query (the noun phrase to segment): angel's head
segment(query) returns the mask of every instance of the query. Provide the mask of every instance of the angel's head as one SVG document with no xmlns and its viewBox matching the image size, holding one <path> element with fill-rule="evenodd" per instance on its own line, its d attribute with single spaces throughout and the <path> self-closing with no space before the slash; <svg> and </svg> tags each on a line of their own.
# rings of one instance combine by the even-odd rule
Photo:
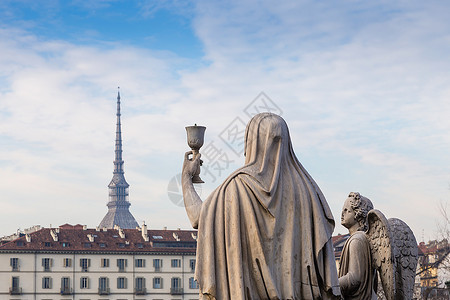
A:
<svg viewBox="0 0 450 300">
<path fill-rule="evenodd" d="M 357 192 L 351 192 L 345 202 L 344 205 L 341 216 L 341 223 L 345 228 L 356 230 L 363 231 L 367 230 L 367 215 L 369 211 L 373 209 L 373 205 L 371 201 L 367 198 L 361 195 Z"/>
</svg>

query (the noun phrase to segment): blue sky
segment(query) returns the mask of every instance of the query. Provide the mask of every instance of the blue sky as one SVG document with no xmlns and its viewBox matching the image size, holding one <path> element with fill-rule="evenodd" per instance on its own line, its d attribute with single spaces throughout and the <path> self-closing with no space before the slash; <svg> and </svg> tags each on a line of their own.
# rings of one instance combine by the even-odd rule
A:
<svg viewBox="0 0 450 300">
<path fill-rule="evenodd" d="M 108 45 L 120 43 L 157 50 L 174 52 L 182 57 L 202 57 L 202 44 L 196 37 L 191 24 L 192 16 L 188 15 L 193 9 L 193 5 L 188 3 L 184 4 L 165 4 L 167 1 L 89 1 L 89 4 L 85 1 L 3 1 L 1 14 L 5 24 L 9 26 L 24 28 L 43 39 L 62 39 L 72 43 L 108 47 Z"/>
<path fill-rule="evenodd" d="M 449 136 L 450 90 L 450 37 L 449 6 L 439 1 L 346 1 L 342 2 L 292 1 L 194 1 L 25 1 L 1 1 L 0 6 L 0 172 L 2 236 L 36 224 L 43 226 L 80 223 L 95 227 L 106 213 L 107 187 L 113 172 L 116 86 L 121 86 L 125 171 L 130 187 L 131 211 L 139 222 L 145 220 L 151 228 L 190 228 L 184 209 L 168 196 L 168 184 L 180 171 L 184 153 L 187 149 L 184 127 L 196 123 L 207 126 L 205 147 L 219 149 L 222 160 L 205 161 L 202 197 L 206 197 L 226 176 L 243 163 L 243 157 L 235 154 L 222 134 L 237 119 L 247 123 L 246 107 L 262 103 L 261 92 L 265 93 L 288 123 L 297 156 L 321 187 L 339 225 L 341 207 L 349 192 L 358 191 L 369 198 L 389 217 L 398 217 L 410 224 L 418 240 L 437 238 L 438 204 L 448 205 L 450 176 Z M 337 224 L 335 234 L 346 230 Z"/>
</svg>

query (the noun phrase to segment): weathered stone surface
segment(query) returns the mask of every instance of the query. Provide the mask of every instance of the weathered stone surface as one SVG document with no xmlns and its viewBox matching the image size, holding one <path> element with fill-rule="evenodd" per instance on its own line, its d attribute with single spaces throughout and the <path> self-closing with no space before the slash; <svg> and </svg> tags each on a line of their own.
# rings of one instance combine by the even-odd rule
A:
<svg viewBox="0 0 450 300">
<path fill-rule="evenodd" d="M 342 251 L 339 270 L 339 283 L 342 295 L 346 299 L 354 299 L 365 300 L 376 299 L 375 293 L 373 292 L 375 275 L 372 269 L 372 263 L 371 246 L 364 231 L 367 229 L 367 218 L 368 212 L 374 207 L 368 198 L 362 196 L 358 193 L 350 193 L 344 204 L 341 216 L 341 224 L 345 227 L 349 229 L 350 237 L 346 242 Z"/>
<path fill-rule="evenodd" d="M 339 299 L 339 291 L 331 237 L 334 227 L 334 221 L 330 210 L 322 193 L 316 183 L 299 162 L 293 151 L 287 125 L 282 118 L 274 114 L 263 113 L 254 116 L 247 126 L 245 145 L 246 158 L 244 166 L 234 172 L 203 202 L 193 188 L 192 177 L 199 164 L 199 158 L 189 159 L 190 152 L 186 153 L 182 175 L 183 195 L 188 216 L 193 226 L 199 230 L 197 252 L 196 278 L 200 286 L 200 299 L 306 299 Z"/>
<path fill-rule="evenodd" d="M 373 208 L 371 201 L 357 193 L 350 193 L 344 205 L 341 219 L 342 225 L 349 229 L 351 236 L 346 243 L 343 250 L 340 263 L 339 282 L 344 299 L 358 299 L 363 300 L 376 299 L 374 279 L 376 280 L 376 270 L 380 277 L 383 290 L 387 300 L 412 299 L 415 273 L 417 264 L 418 252 L 417 243 L 411 229 L 403 221 L 393 218 L 387 220 L 383 213 Z"/>
</svg>

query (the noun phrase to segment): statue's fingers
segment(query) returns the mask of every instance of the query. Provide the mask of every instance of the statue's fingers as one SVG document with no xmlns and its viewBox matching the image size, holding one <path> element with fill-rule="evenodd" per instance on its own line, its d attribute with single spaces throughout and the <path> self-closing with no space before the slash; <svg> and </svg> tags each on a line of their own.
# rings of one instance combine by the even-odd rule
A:
<svg viewBox="0 0 450 300">
<path fill-rule="evenodd" d="M 190 160 L 189 158 L 189 154 L 190 155 L 194 153 L 191 151 L 189 151 L 185 153 L 185 160 Z"/>
</svg>

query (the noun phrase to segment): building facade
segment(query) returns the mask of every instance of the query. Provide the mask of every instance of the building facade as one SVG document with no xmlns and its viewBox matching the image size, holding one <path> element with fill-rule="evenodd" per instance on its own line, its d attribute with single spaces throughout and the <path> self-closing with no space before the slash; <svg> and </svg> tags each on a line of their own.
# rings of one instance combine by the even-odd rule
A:
<svg viewBox="0 0 450 300">
<path fill-rule="evenodd" d="M 186 299 L 198 299 L 198 286 L 194 278 L 197 231 L 173 230 L 147 230 L 145 225 L 136 229 L 122 229 L 117 227 L 113 229 L 89 229 L 81 225 L 74 226 L 66 224 L 56 228 L 44 228 L 11 241 L 0 246 L 0 299 L 31 300 L 52 300 L 75 299 L 80 300 L 107 299 L 111 300 L 128 299 L 145 300 Z"/>
<path fill-rule="evenodd" d="M 423 242 L 419 243 L 419 255 L 418 270 L 416 280 L 418 293 L 425 299 L 449 299 L 450 295 L 450 244 L 446 239 L 439 241 L 430 241 L 426 243 Z"/>
</svg>

